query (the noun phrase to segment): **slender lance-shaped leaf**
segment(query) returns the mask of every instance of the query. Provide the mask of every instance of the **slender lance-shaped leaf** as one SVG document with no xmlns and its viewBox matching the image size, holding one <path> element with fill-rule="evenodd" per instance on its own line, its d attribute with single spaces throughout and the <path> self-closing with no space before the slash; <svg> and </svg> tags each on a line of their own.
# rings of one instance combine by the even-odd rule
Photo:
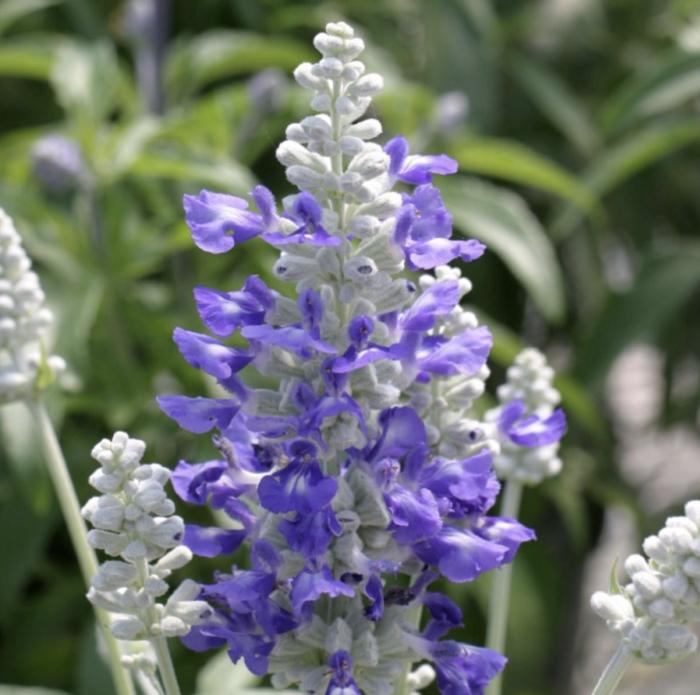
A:
<svg viewBox="0 0 700 695">
<path fill-rule="evenodd" d="M 627 293 L 611 296 L 601 315 L 589 332 L 589 338 L 580 353 L 576 373 L 587 384 L 602 378 L 617 355 L 628 345 L 636 340 L 655 337 L 674 317 L 691 295 L 700 288 L 700 243 L 695 240 L 677 244 L 675 248 L 649 255 L 643 264 L 631 289 Z"/>
<path fill-rule="evenodd" d="M 576 149 L 583 154 L 589 155 L 597 148 L 600 138 L 590 117 L 583 105 L 564 82 L 554 72 L 518 53 L 509 65 L 510 72 L 538 108 L 560 132 L 564 134 Z"/>
<path fill-rule="evenodd" d="M 173 48 L 166 64 L 166 81 L 170 94 L 176 99 L 191 95 L 204 86 L 216 80 L 257 71 L 269 67 L 278 67 L 288 72 L 301 63 L 310 58 L 311 54 L 307 46 L 290 39 L 276 37 L 273 42 L 269 38 L 246 32 L 225 30 L 211 30 L 187 41 L 182 41 Z"/>
<path fill-rule="evenodd" d="M 467 177 L 458 177 L 440 184 L 445 200 L 454 217 L 455 225 L 463 234 L 476 237 L 497 254 L 530 294 L 533 300 L 545 317 L 552 322 L 561 322 L 565 312 L 564 288 L 561 269 L 553 246 L 546 233 L 523 199 L 514 193 L 488 183 Z"/>
<path fill-rule="evenodd" d="M 669 111 L 684 104 L 700 95 L 700 54 L 691 54 L 675 52 L 656 60 L 642 71 L 625 82 L 603 107 L 602 120 L 605 130 L 609 133 L 617 132 L 637 121 Z"/>
<path fill-rule="evenodd" d="M 61 3 L 64 0 L 4 0 L 0 5 L 0 34 L 5 33 L 10 26 L 23 18 L 27 15 Z"/>
<path fill-rule="evenodd" d="M 553 161 L 516 142 L 497 138 L 476 138 L 461 143 L 449 152 L 457 159 L 462 169 L 533 187 L 551 193 L 567 200 L 582 210 L 590 212 L 597 202 L 590 191 L 572 175 Z"/>
<path fill-rule="evenodd" d="M 582 178 L 592 192 L 600 199 L 641 171 L 672 153 L 700 140 L 700 120 L 695 119 L 653 126 L 637 131 L 621 142 L 612 146 L 587 169 Z M 557 215 L 551 226 L 552 235 L 558 239 L 566 238 L 573 231 L 581 220 L 581 213 L 572 206 L 568 206 Z"/>
<path fill-rule="evenodd" d="M 12 40 L 4 40 L 0 46 L 0 76 L 44 80 L 49 78 L 54 58 L 54 46 L 50 41 L 44 42 L 44 38 L 35 36 L 30 39 Z"/>
</svg>

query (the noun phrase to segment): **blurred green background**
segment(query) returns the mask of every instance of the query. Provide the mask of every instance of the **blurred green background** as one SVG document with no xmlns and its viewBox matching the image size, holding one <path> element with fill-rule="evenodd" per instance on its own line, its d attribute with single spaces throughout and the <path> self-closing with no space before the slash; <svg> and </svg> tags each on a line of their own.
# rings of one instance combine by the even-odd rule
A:
<svg viewBox="0 0 700 695">
<path fill-rule="evenodd" d="M 585 634 L 587 573 L 612 510 L 625 510 L 633 544 L 700 489 L 697 424 L 700 329 L 700 4 L 695 0 L 352 0 L 331 2 L 259 0 L 0 0 L 0 204 L 16 221 L 56 315 L 55 351 L 67 358 L 69 373 L 48 399 L 82 501 L 88 498 L 89 451 L 97 440 L 120 428 L 149 442 L 149 458 L 173 467 L 180 456 L 207 456 L 207 439 L 183 434 L 155 407 L 154 394 L 167 391 L 204 392 L 202 377 L 181 360 L 169 337 L 174 326 L 198 327 L 190 292 L 195 283 L 234 290 L 251 271 L 270 278 L 272 251 L 253 241 L 244 250 L 217 257 L 196 251 L 183 220 L 180 196 L 203 187 L 242 195 L 259 179 L 280 195 L 291 190 L 273 156 L 287 124 L 308 113 L 306 98 L 288 76 L 299 62 L 313 58 L 312 37 L 328 20 L 350 20 L 368 43 L 366 62 L 388 85 L 373 107 L 388 136 L 403 132 L 422 152 L 447 152 L 460 162 L 460 174 L 440 183 L 459 232 L 485 241 L 491 252 L 466 270 L 476 286 L 469 298 L 495 332 L 492 385 L 498 384 L 509 361 L 525 342 L 542 348 L 561 373 L 559 384 L 570 419 L 562 475 L 526 494 L 523 518 L 540 536 L 518 555 L 505 690 L 510 695 L 578 693 L 576 669 L 590 656 Z M 0 683 L 46 686 L 77 695 L 110 694 L 110 686 L 95 654 L 91 613 L 29 421 L 19 406 L 0 409 Z M 467 610 L 463 638 L 482 644 L 488 577 L 451 591 Z M 196 672 L 209 657 L 174 649 L 185 692 L 194 693 Z M 206 580 L 213 565 L 193 562 L 187 572 Z M 685 448 L 680 454 L 663 438 L 681 431 Z"/>
</svg>

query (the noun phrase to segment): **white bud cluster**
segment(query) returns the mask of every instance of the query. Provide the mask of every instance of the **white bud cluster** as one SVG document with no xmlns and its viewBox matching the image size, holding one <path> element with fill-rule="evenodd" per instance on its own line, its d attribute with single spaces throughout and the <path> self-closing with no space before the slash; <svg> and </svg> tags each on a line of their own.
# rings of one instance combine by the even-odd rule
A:
<svg viewBox="0 0 700 695">
<path fill-rule="evenodd" d="M 38 277 L 31 269 L 31 262 L 22 245 L 21 240 L 10 217 L 0 208 L 0 403 L 24 399 L 32 395 L 38 387 L 37 381 L 40 369 L 47 370 L 49 379 L 66 367 L 63 359 L 57 356 L 43 357 L 41 345 L 53 320 L 52 312 L 45 306 L 45 298 Z"/>
<path fill-rule="evenodd" d="M 554 371 L 548 364 L 545 356 L 538 349 L 526 348 L 517 355 L 513 364 L 508 369 L 506 375 L 507 381 L 497 389 L 497 396 L 502 406 L 516 399 L 524 401 L 526 408 L 526 415 L 536 415 L 544 419 L 552 413 L 561 400 L 561 395 L 553 385 Z M 494 468 L 501 479 L 512 479 L 527 485 L 535 485 L 561 472 L 562 462 L 558 455 L 559 443 L 526 448 L 514 444 L 504 433 L 499 433 L 501 451 L 494 459 Z M 495 425 L 500 415 L 500 407 L 486 413 L 486 420 Z"/>
<path fill-rule="evenodd" d="M 680 660 L 697 650 L 697 639 L 688 624 L 700 621 L 700 499 L 685 504 L 685 516 L 668 518 L 663 529 L 656 535 L 648 537 L 642 545 L 647 557 L 637 554 L 629 556 L 623 565 L 629 582 L 610 593 L 598 592 L 592 595 L 591 604 L 594 611 L 605 620 L 609 629 L 618 636 L 636 657 L 646 662 L 657 663 Z"/>
<path fill-rule="evenodd" d="M 141 640 L 160 635 L 170 637 L 186 635 L 191 627 L 209 614 L 211 610 L 206 603 L 197 599 L 200 592 L 198 584 L 186 579 L 163 604 L 156 602 L 170 590 L 166 580 L 173 571 L 186 565 L 192 557 L 191 551 L 181 544 L 184 528 L 182 518 L 173 515 L 176 508 L 163 489 L 170 476 L 170 471 L 159 464 L 141 464 L 146 445 L 143 441 L 129 438 L 125 432 L 116 432 L 111 440 L 104 439 L 94 447 L 92 455 L 102 466 L 90 476 L 90 484 L 102 494 L 89 500 L 82 510 L 83 516 L 95 527 L 87 534 L 91 546 L 121 560 L 104 561 L 93 579 L 87 596 L 93 604 L 119 616 L 109 625 L 113 635 L 120 640 Z"/>
</svg>

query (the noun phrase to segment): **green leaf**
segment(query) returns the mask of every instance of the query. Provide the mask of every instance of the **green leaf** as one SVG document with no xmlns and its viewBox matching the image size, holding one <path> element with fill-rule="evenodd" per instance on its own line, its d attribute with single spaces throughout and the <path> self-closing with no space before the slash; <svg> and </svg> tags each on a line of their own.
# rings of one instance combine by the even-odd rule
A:
<svg viewBox="0 0 700 695">
<path fill-rule="evenodd" d="M 249 672 L 242 660 L 234 665 L 225 650 L 209 660 L 198 674 L 196 684 L 196 694 L 201 695 L 241 695 L 241 689 L 249 687 L 260 681 L 258 677 Z M 258 693 L 261 691 L 253 690 L 252 692 Z"/>
<path fill-rule="evenodd" d="M 62 691 L 37 687 L 29 687 L 10 685 L 0 685 L 0 695 L 70 695 L 64 691 Z"/>
<path fill-rule="evenodd" d="M 656 56 L 650 65 L 645 65 L 643 71 L 627 80 L 603 108 L 602 121 L 607 132 L 611 133 L 621 130 L 634 122 L 672 110 L 697 97 L 700 93 L 700 53 L 673 53 L 660 57 Z"/>
<path fill-rule="evenodd" d="M 247 32 L 228 30 L 211 30 L 186 41 L 182 41 L 171 50 L 166 67 L 166 84 L 174 100 L 190 95 L 211 82 L 230 77 L 254 72 L 270 67 L 278 67 L 289 73 L 300 63 L 312 58 L 313 54 L 306 44 L 277 36 L 273 39 Z"/>
<path fill-rule="evenodd" d="M 583 105 L 564 82 L 551 70 L 531 60 L 522 54 L 518 54 L 509 64 L 511 73 L 534 103 L 556 128 L 558 128 L 581 153 L 588 154 L 595 150 L 599 143 L 599 137 L 589 115 L 585 110 Z"/>
<path fill-rule="evenodd" d="M 54 58 L 54 47 L 51 42 L 45 42 L 43 37 L 34 36 L 31 40 L 24 39 L 20 40 L 4 40 L 0 46 L 0 76 L 44 80 L 49 78 Z"/>
<path fill-rule="evenodd" d="M 589 189 L 600 199 L 644 169 L 659 161 L 673 152 L 700 140 L 700 121 L 695 119 L 649 127 L 634 133 L 621 142 L 606 149 L 605 153 L 595 160 L 581 178 Z M 551 227 L 553 236 L 558 239 L 565 238 L 576 228 L 581 218 L 580 212 L 571 206 L 557 215 Z"/>
<path fill-rule="evenodd" d="M 649 255 L 644 261 L 630 290 L 622 294 L 612 295 L 598 319 L 589 330 L 589 340 L 585 342 L 579 356 L 576 373 L 586 384 L 602 378 L 617 355 L 628 345 L 638 340 L 656 337 L 666 324 L 671 323 L 689 298 L 700 286 L 700 241 L 677 242 L 674 247 Z"/>
<path fill-rule="evenodd" d="M 22 19 L 27 15 L 61 3 L 64 0 L 4 0 L 0 5 L 0 34 L 4 34 L 12 24 Z"/>
<path fill-rule="evenodd" d="M 228 193 L 247 193 L 254 184 L 255 180 L 248 169 L 234 160 L 226 160 L 202 162 L 181 154 L 171 153 L 153 153 L 145 152 L 136 158 L 126 172 L 133 175 L 182 181 L 192 183 L 196 182 L 218 188 Z"/>
<path fill-rule="evenodd" d="M 479 174 L 490 176 L 536 188 L 568 200 L 582 210 L 591 211 L 596 204 L 596 200 L 589 190 L 572 175 L 554 162 L 523 145 L 513 141 L 491 138 L 476 138 L 459 144 L 450 150 L 450 154 L 456 158 L 461 168 Z"/>
<path fill-rule="evenodd" d="M 453 214 L 456 227 L 466 235 L 473 236 L 480 240 L 499 256 L 517 279 L 521 282 L 545 317 L 551 322 L 558 323 L 563 319 L 565 312 L 564 288 L 561 269 L 553 246 L 542 227 L 521 197 L 507 190 L 479 180 L 465 177 L 456 177 L 441 184 L 446 204 Z"/>
</svg>

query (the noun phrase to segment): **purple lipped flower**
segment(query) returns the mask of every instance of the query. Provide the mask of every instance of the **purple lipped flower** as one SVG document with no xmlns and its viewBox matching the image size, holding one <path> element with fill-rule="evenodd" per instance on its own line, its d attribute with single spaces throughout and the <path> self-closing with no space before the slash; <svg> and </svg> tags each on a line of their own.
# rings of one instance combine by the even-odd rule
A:
<svg viewBox="0 0 700 695">
<path fill-rule="evenodd" d="M 196 397 L 190 397 L 179 395 L 170 395 L 168 396 L 160 396 L 156 399 L 162 411 L 177 422 L 183 429 L 195 433 L 205 433 L 216 427 L 220 430 L 226 430 L 240 409 L 241 403 L 232 399 Z"/>
<path fill-rule="evenodd" d="M 528 448 L 553 444 L 559 441 L 566 431 L 567 425 L 566 415 L 561 408 L 557 408 L 552 414 L 545 418 L 539 416 L 535 414 L 526 415 L 526 405 L 522 400 L 516 399 L 503 406 L 498 421 L 499 429 L 515 444 Z"/>
<path fill-rule="evenodd" d="M 503 563 L 511 563 L 522 543 L 537 539 L 534 531 L 513 519 L 502 517 L 485 516 L 480 519 L 478 523 L 472 526 L 472 531 L 482 537 L 507 548 Z"/>
<path fill-rule="evenodd" d="M 372 574 L 367 580 L 364 590 L 365 595 L 370 599 L 370 604 L 364 608 L 364 615 L 371 621 L 376 622 L 381 619 L 384 613 L 384 586 L 380 576 L 376 574 Z"/>
<path fill-rule="evenodd" d="M 282 519 L 278 525 L 278 529 L 292 550 L 302 555 L 308 560 L 320 557 L 326 552 L 332 539 L 342 534 L 342 528 L 336 517 L 335 513 L 329 505 L 313 513 L 297 513 L 293 519 Z"/>
<path fill-rule="evenodd" d="M 456 173 L 458 166 L 456 161 L 445 154 L 435 155 L 409 155 L 409 146 L 407 141 L 402 135 L 393 138 L 384 146 L 384 150 L 390 157 L 389 175 L 407 183 L 416 185 L 428 183 L 432 180 L 432 174 L 447 175 Z"/>
<path fill-rule="evenodd" d="M 459 285 L 456 280 L 449 279 L 436 282 L 420 294 L 410 307 L 399 316 L 398 323 L 399 328 L 404 331 L 415 331 L 424 332 L 434 327 L 437 317 L 447 315 L 458 305 L 460 298 Z"/>
<path fill-rule="evenodd" d="M 277 328 L 267 325 L 248 325 L 241 330 L 241 335 L 251 341 L 256 341 L 264 345 L 278 347 L 296 354 L 304 358 L 309 358 L 316 352 L 327 354 L 333 354 L 337 351 L 335 347 L 315 337 L 312 333 L 300 327 L 288 326 Z"/>
<path fill-rule="evenodd" d="M 331 502 L 337 491 L 337 481 L 333 478 L 324 475 L 315 456 L 315 448 L 307 442 L 296 442 L 296 444 L 304 445 L 290 463 L 273 473 L 262 478 L 258 488 L 258 494 L 262 507 L 275 513 L 297 512 L 307 514 L 318 511 Z"/>
<path fill-rule="evenodd" d="M 187 223 L 192 233 L 193 239 L 197 246 L 205 251 L 216 254 L 223 253 L 265 231 L 265 224 L 262 216 L 248 210 L 248 203 L 243 199 L 235 196 L 202 190 L 197 196 L 185 195 L 183 201 Z"/>
<path fill-rule="evenodd" d="M 472 581 L 482 573 L 498 568 L 505 563 L 509 548 L 496 542 L 484 539 L 472 531 L 445 524 L 436 535 L 413 546 L 414 553 L 425 563 L 437 567 L 443 576 L 457 583 Z"/>
<path fill-rule="evenodd" d="M 249 364 L 254 357 L 241 348 L 224 346 L 217 340 L 206 335 L 176 327 L 173 334 L 173 338 L 180 351 L 189 364 L 220 380 L 226 380 Z"/>
<path fill-rule="evenodd" d="M 485 245 L 475 239 L 463 240 L 455 240 L 436 238 L 428 241 L 412 244 L 406 248 L 408 265 L 413 269 L 429 270 L 441 265 L 445 265 L 458 258 L 465 262 L 471 262 L 481 257 L 486 249 Z"/>
<path fill-rule="evenodd" d="M 415 363 L 419 370 L 439 374 L 445 376 L 452 376 L 458 374 L 472 375 L 479 371 L 487 361 L 493 342 L 492 336 L 488 328 L 483 325 L 473 329 L 468 328 L 452 338 L 448 339 L 442 336 L 428 336 L 424 338 L 415 354 Z"/>
<path fill-rule="evenodd" d="M 434 537 L 440 530 L 442 526 L 442 521 L 438 504 L 433 494 L 427 489 L 410 490 L 396 483 L 389 490 L 384 493 L 384 500 L 392 519 L 389 529 L 397 542 L 404 545 L 417 543 Z"/>
<path fill-rule="evenodd" d="M 324 695 L 363 695 L 352 676 L 353 662 L 349 653 L 343 650 L 340 650 L 331 655 L 328 664 L 331 670 L 331 678 L 327 689 Z"/>
<path fill-rule="evenodd" d="M 217 527 L 204 527 L 192 524 L 186 524 L 184 533 L 183 542 L 195 555 L 206 557 L 216 557 L 222 554 L 230 554 L 236 551 L 245 539 L 248 533 L 244 530 L 224 529 Z"/>
<path fill-rule="evenodd" d="M 248 277 L 242 289 L 234 292 L 224 292 L 203 287 L 196 287 L 194 291 L 195 303 L 201 319 L 205 326 L 215 334 L 222 337 L 226 337 L 242 326 L 258 325 L 264 322 L 266 312 L 275 305 L 275 295 L 258 276 L 253 275 Z"/>
<path fill-rule="evenodd" d="M 310 618 L 313 610 L 313 605 L 321 596 L 326 595 L 335 598 L 342 596 L 352 598 L 355 593 L 354 588 L 339 580 L 335 579 L 329 567 L 324 565 L 319 571 L 307 569 L 303 571 L 293 580 L 290 594 L 290 598 L 295 615 L 299 616 L 305 620 Z"/>
<path fill-rule="evenodd" d="M 450 630 L 462 626 L 462 612 L 459 606 L 448 597 L 443 594 L 435 592 L 425 592 L 420 600 L 427 609 L 430 615 L 430 620 L 423 631 L 423 636 L 430 640 L 436 640 L 440 638 Z"/>
<path fill-rule="evenodd" d="M 300 225 L 292 233 L 286 235 L 278 231 L 267 232 L 262 237 L 269 243 L 276 246 L 282 246 L 292 244 L 307 244 L 317 246 L 339 246 L 342 242 L 341 238 L 329 234 L 322 225 L 322 209 L 312 195 L 305 191 L 298 194 L 295 198 L 291 208 L 284 216 Z"/>
<path fill-rule="evenodd" d="M 201 505 L 206 504 L 211 493 L 211 485 L 218 482 L 222 477 L 227 468 L 226 462 L 218 460 L 197 464 L 191 464 L 185 461 L 180 461 L 171 475 L 171 483 L 177 495 L 184 501 L 194 504 Z"/>
</svg>

